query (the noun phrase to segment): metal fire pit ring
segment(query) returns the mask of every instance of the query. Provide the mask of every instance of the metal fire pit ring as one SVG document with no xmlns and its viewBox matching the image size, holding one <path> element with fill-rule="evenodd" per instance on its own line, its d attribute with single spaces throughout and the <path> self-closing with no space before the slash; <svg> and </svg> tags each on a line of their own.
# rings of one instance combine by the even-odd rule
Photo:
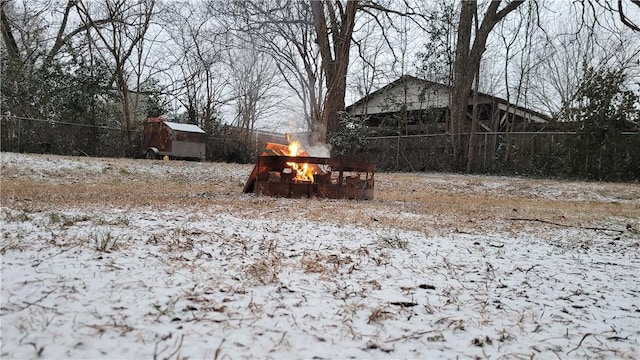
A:
<svg viewBox="0 0 640 360">
<path fill-rule="evenodd" d="M 375 164 L 360 161 L 341 159 L 298 156 L 259 156 L 246 184 L 243 193 L 254 193 L 272 196 L 293 198 L 306 197 L 341 199 L 372 200 L 374 196 L 374 176 L 376 168 Z M 291 172 L 286 170 L 292 168 L 286 163 L 304 163 L 316 165 L 323 169 L 325 173 L 314 175 L 314 182 L 296 180 Z"/>
</svg>

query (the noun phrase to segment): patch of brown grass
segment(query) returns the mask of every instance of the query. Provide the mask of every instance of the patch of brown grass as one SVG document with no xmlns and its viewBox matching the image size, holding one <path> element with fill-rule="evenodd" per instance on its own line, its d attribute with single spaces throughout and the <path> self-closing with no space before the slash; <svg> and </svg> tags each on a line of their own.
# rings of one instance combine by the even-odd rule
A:
<svg viewBox="0 0 640 360">
<path fill-rule="evenodd" d="M 392 319 L 393 317 L 393 313 L 381 307 L 377 307 L 370 310 L 372 311 L 368 317 L 368 319 L 367 323 L 369 324 L 384 321 L 382 320 Z"/>
<path fill-rule="evenodd" d="M 252 263 L 246 267 L 246 272 L 249 276 L 252 279 L 263 285 L 270 284 L 278 281 L 280 272 L 283 267 L 283 259 L 284 255 L 279 251 L 277 249 L 277 243 L 273 242 L 262 242 L 259 246 L 261 256 Z"/>
<path fill-rule="evenodd" d="M 143 160 L 109 159 L 111 170 L 105 173 L 87 174 L 81 169 L 68 169 L 48 178 L 31 178 L 24 176 L 29 170 L 3 167 L 0 195 L 2 205 L 17 209 L 26 208 L 36 211 L 47 211 L 87 207 L 115 207 L 132 208 L 143 206 L 158 208 L 176 207 L 196 209 L 210 207 L 249 217 L 281 217 L 294 220 L 308 220 L 341 224 L 353 224 L 375 228 L 394 228 L 434 234 L 455 232 L 484 232 L 511 230 L 526 227 L 547 228 L 549 224 L 514 222 L 510 218 L 542 219 L 565 224 L 596 226 L 604 221 L 624 228 L 628 223 L 639 228 L 640 208 L 636 199 L 640 196 L 640 186 L 636 184 L 574 183 L 579 186 L 622 201 L 577 200 L 566 197 L 551 198 L 539 196 L 525 190 L 536 187 L 571 187 L 572 183 L 549 180 L 495 178 L 509 186 L 505 190 L 495 189 L 486 192 L 481 184 L 495 179 L 444 174 L 423 176 L 411 174 L 377 173 L 375 200 L 361 201 L 306 199 L 277 199 L 261 196 L 243 194 L 241 182 L 222 175 L 189 179 L 179 174 L 160 179 L 130 170 L 123 174 L 112 169 L 134 169 L 150 165 Z M 233 164 L 203 164 L 203 171 L 207 172 L 207 166 L 233 169 Z M 194 165 L 188 163 L 172 162 L 172 170 Z M 82 158 L 82 161 L 107 161 Z M 448 177 L 455 178 L 452 183 L 447 182 Z"/>
</svg>

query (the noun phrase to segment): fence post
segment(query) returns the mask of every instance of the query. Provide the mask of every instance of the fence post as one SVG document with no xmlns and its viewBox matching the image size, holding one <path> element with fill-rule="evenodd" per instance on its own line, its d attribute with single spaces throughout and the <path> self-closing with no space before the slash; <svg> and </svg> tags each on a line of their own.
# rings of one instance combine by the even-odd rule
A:
<svg viewBox="0 0 640 360">
<path fill-rule="evenodd" d="M 484 138 L 484 142 L 483 147 L 484 145 L 483 154 L 483 172 L 486 171 L 486 167 L 487 147 L 487 134 L 485 131 Z"/>
<path fill-rule="evenodd" d="M 399 168 L 399 164 L 400 146 L 400 135 L 398 135 L 397 142 L 396 160 L 396 170 L 397 172 Z"/>
<path fill-rule="evenodd" d="M 21 151 L 21 121 L 22 121 L 19 117 L 18 119 L 18 147 L 17 152 L 20 153 Z"/>
</svg>

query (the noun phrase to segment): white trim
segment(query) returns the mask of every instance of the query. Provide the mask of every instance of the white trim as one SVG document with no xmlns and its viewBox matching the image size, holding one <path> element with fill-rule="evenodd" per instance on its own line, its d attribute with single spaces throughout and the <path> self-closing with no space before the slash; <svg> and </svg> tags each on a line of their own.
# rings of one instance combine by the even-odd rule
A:
<svg viewBox="0 0 640 360">
<path fill-rule="evenodd" d="M 536 115 L 523 111 L 512 106 L 508 106 L 502 103 L 498 103 L 498 107 L 500 110 L 507 111 L 508 109 L 508 112 L 529 120 L 536 123 L 546 123 L 548 122 L 544 119 Z M 502 124 L 503 120 L 501 120 Z"/>
<path fill-rule="evenodd" d="M 163 121 L 170 129 L 180 131 L 188 132 L 201 133 L 205 134 L 205 131 L 200 128 L 196 125 L 190 124 L 184 124 L 166 121 Z"/>
</svg>

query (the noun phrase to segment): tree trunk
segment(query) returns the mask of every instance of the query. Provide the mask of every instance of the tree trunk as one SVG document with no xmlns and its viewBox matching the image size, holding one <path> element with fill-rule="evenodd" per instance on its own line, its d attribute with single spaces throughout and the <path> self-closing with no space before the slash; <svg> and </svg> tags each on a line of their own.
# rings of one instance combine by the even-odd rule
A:
<svg viewBox="0 0 640 360">
<path fill-rule="evenodd" d="M 479 74 L 476 74 L 475 81 L 475 85 L 473 97 L 473 101 L 472 120 L 471 125 L 469 131 L 469 136 L 467 150 L 467 157 L 466 172 L 471 174 L 473 167 L 473 161 L 475 157 L 475 151 L 477 142 L 476 135 L 478 123 L 479 122 L 478 115 L 478 94 L 479 78 Z"/>
<path fill-rule="evenodd" d="M 19 49 L 14 37 L 9 20 L 5 13 L 5 6 L 8 2 L 2 1 L 0 4 L 0 27 L 2 34 L 3 39 L 8 56 L 9 54 L 9 59 L 18 63 L 20 62 L 20 56 Z"/>
<path fill-rule="evenodd" d="M 338 128 L 338 113 L 345 109 L 346 79 L 352 35 L 355 24 L 355 16 L 359 5 L 359 1 L 349 1 L 345 3 L 338 1 L 312 1 L 311 6 L 317 40 L 322 60 L 321 64 L 325 77 L 325 82 L 327 90 L 324 101 L 324 108 L 321 116 L 312 130 L 317 134 L 314 138 L 321 143 L 325 143 L 329 134 Z"/>
<path fill-rule="evenodd" d="M 451 146 L 453 158 L 455 163 L 454 167 L 458 169 L 462 160 L 462 145 L 461 138 L 467 118 L 468 100 L 472 85 L 473 77 L 476 71 L 472 71 L 474 64 L 471 64 L 470 50 L 471 46 L 471 33 L 473 18 L 477 9 L 477 3 L 474 1 L 463 1 L 461 6 L 460 19 L 458 27 L 458 34 L 453 77 L 453 87 L 450 107 L 451 113 L 449 128 L 451 135 Z"/>
<path fill-rule="evenodd" d="M 346 69 L 342 70 L 338 70 L 337 73 L 341 73 L 344 71 L 344 75 L 336 75 L 336 81 L 331 87 L 327 86 L 327 94 L 326 94 L 324 110 L 321 115 L 322 115 L 321 121 L 322 127 L 321 135 L 319 139 L 322 143 L 326 143 L 327 140 L 331 133 L 337 130 L 339 125 L 338 116 L 339 112 L 344 111 L 345 107 L 346 83 L 343 79 L 338 79 L 346 77 Z"/>
<path fill-rule="evenodd" d="M 132 114 L 130 93 L 129 88 L 126 82 L 124 71 L 119 65 L 116 70 L 117 75 L 117 79 L 121 94 L 123 95 L 123 100 L 122 104 L 123 110 L 123 114 L 125 122 L 125 128 L 127 131 L 127 136 L 129 149 L 127 150 L 133 149 L 135 140 L 135 132 L 133 131 L 135 128 L 135 119 Z"/>
<path fill-rule="evenodd" d="M 492 1 L 489 5 L 480 25 L 477 29 L 472 43 L 471 29 L 477 9 L 477 1 L 462 1 L 458 34 L 458 39 L 454 69 L 454 78 L 450 108 L 451 114 L 449 129 L 451 131 L 452 151 L 457 168 L 463 164 L 464 150 L 462 146 L 461 137 L 466 123 L 469 98 L 474 78 L 479 72 L 481 59 L 484 52 L 488 36 L 498 22 L 523 3 L 522 1 L 512 1 L 499 11 L 500 1 Z M 467 168 L 471 168 L 473 155 L 471 150 L 467 154 Z M 467 143 L 471 146 L 474 140 L 473 135 L 470 131 Z"/>
</svg>

